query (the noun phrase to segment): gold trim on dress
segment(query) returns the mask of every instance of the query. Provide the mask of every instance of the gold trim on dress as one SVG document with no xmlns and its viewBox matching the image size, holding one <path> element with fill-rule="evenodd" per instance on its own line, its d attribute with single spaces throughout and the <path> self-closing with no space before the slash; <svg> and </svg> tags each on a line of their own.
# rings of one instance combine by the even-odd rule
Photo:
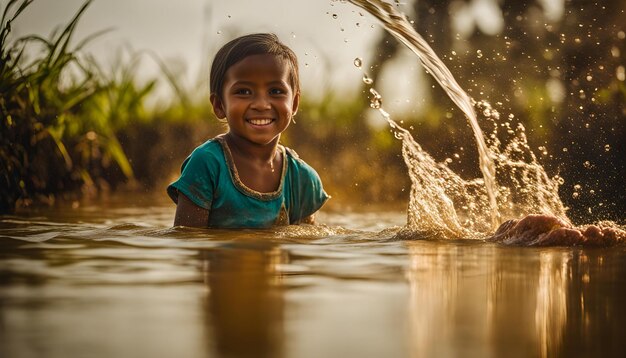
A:
<svg viewBox="0 0 626 358">
<path fill-rule="evenodd" d="M 290 224 L 289 222 L 289 218 L 288 213 L 285 206 L 285 203 L 283 202 L 280 209 L 279 214 L 274 224 L 274 226 L 285 226 Z"/>
<path fill-rule="evenodd" d="M 269 201 L 277 198 L 281 195 L 286 174 L 287 166 L 287 158 L 285 147 L 278 144 L 278 148 L 282 154 L 282 163 L 283 161 L 280 183 L 277 191 L 265 193 L 254 190 L 248 187 L 241 181 L 237 171 L 231 151 L 223 135 L 215 137 L 222 147 L 231 178 L 236 188 L 246 195 L 264 201 Z"/>
</svg>

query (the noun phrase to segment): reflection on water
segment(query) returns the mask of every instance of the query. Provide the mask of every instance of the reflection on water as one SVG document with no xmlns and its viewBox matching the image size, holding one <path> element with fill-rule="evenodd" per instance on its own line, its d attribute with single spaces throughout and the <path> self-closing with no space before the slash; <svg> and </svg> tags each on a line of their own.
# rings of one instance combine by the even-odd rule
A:
<svg viewBox="0 0 626 358">
<path fill-rule="evenodd" d="M 558 356 L 594 356 L 599 355 L 620 356 L 625 353 L 624 342 L 617 342 L 626 313 L 622 301 L 626 294 L 624 287 L 625 258 L 623 250 L 601 250 L 586 252 L 581 250 L 563 249 L 539 250 L 506 248 L 476 244 L 440 242 L 435 248 L 429 243 L 416 241 L 408 244 L 409 262 L 407 277 L 409 285 L 409 340 L 412 357 L 449 356 L 485 356 L 553 357 Z M 611 277 L 619 281 L 607 285 Z M 591 263 L 589 255 L 595 256 L 595 263 Z M 590 300 L 597 302 L 591 305 L 584 303 Z"/>
<path fill-rule="evenodd" d="M 567 252 L 545 252 L 540 254 L 539 282 L 536 297 L 536 306 L 535 321 L 542 357 L 553 356 L 559 349 L 558 345 L 561 341 L 567 317 L 567 286 L 568 264 L 571 259 L 571 254 Z"/>
<path fill-rule="evenodd" d="M 205 281 L 209 290 L 206 307 L 207 319 L 207 327 L 211 327 L 212 335 L 208 341 L 215 341 L 215 351 L 220 356 L 282 357 L 282 344 L 284 340 L 283 313 L 284 305 L 281 287 L 281 277 L 278 271 L 279 265 L 286 262 L 286 256 L 276 244 L 260 241 L 255 242 L 235 242 L 223 245 L 214 251 L 204 253 L 202 262 Z"/>
<path fill-rule="evenodd" d="M 626 349 L 622 326 L 626 316 L 626 248 L 530 248 L 508 247 L 476 240 L 393 240 L 395 234 L 406 218 L 403 212 L 342 213 L 322 212 L 319 219 L 324 225 L 280 228 L 275 230 L 216 231 L 170 228 L 174 209 L 169 203 L 139 198 L 78 208 L 56 208 L 0 217 L 0 357 L 64 357 L 73 356 L 118 357 L 156 356 L 213 357 L 330 357 L 517 356 L 521 357 L 624 356 Z"/>
</svg>

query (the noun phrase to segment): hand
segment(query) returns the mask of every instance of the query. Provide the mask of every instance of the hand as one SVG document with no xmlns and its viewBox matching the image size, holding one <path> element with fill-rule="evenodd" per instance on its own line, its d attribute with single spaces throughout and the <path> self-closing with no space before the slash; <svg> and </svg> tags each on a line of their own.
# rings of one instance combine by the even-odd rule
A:
<svg viewBox="0 0 626 358">
<path fill-rule="evenodd" d="M 626 232 L 620 229 L 612 227 L 599 227 L 595 225 L 590 225 L 585 228 L 577 228 L 554 216 L 546 215 L 528 215 L 520 220 L 515 219 L 507 221 L 500 226 L 494 235 L 487 239 L 489 241 L 499 242 L 511 245 L 544 246 L 564 245 L 605 246 L 626 242 Z"/>
</svg>

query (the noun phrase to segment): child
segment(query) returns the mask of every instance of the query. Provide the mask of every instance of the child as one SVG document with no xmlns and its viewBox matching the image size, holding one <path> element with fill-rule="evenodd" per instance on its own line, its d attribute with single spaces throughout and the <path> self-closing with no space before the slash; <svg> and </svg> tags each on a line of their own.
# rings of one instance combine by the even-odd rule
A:
<svg viewBox="0 0 626 358">
<path fill-rule="evenodd" d="M 229 128 L 227 133 L 218 136 L 197 147 L 183 163 L 181 177 L 167 187 L 168 194 L 177 205 L 174 225 L 221 228 L 265 228 L 271 226 L 314 222 L 314 215 L 329 198 L 323 189 L 321 181 L 315 170 L 299 158 L 295 152 L 279 144 L 281 133 L 286 130 L 297 111 L 300 98 L 300 89 L 297 59 L 293 51 L 279 41 L 275 34 L 252 34 L 237 38 L 224 45 L 216 54 L 210 72 L 210 99 L 215 115 L 220 119 L 226 119 Z"/>
</svg>

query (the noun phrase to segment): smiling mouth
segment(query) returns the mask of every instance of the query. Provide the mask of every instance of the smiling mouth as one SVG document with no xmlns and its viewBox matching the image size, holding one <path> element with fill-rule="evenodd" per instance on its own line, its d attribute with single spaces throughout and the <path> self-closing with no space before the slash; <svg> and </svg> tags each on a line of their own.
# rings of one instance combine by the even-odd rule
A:
<svg viewBox="0 0 626 358">
<path fill-rule="evenodd" d="M 273 119 L 269 119 L 265 118 L 267 119 L 249 119 L 248 122 L 253 125 L 259 126 L 263 126 L 268 125 L 274 121 Z"/>
</svg>

